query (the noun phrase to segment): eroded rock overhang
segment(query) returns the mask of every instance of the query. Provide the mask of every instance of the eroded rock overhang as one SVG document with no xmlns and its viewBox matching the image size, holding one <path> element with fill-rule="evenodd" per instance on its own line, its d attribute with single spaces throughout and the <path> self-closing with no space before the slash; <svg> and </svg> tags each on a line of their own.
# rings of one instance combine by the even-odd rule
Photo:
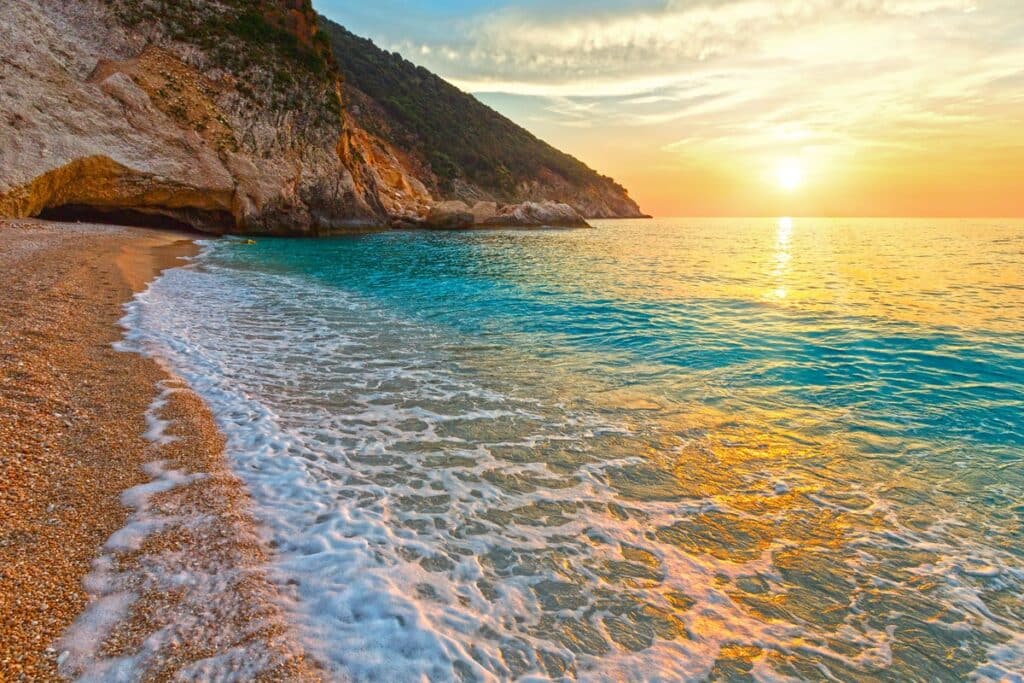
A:
<svg viewBox="0 0 1024 683">
<path fill-rule="evenodd" d="M 126 167 L 105 156 L 91 156 L 77 159 L 43 174 L 0 197 L 0 215 L 14 217 L 38 217 L 56 220 L 95 221 L 159 227 L 189 228 L 212 233 L 231 232 L 235 227 L 231 192 L 194 187 Z"/>
</svg>

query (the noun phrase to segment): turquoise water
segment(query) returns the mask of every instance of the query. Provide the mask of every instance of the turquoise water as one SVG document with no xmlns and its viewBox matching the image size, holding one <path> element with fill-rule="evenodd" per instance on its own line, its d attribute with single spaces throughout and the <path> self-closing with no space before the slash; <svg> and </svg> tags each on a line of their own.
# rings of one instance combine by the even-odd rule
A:
<svg viewBox="0 0 1024 683">
<path fill-rule="evenodd" d="M 780 680 L 1019 680 L 1024 664 L 1024 223 L 1002 221 L 680 219 L 599 223 L 594 231 L 389 233 L 322 241 L 212 242 L 191 267 L 168 272 L 136 304 L 130 334 L 166 360 L 208 400 L 229 438 L 229 455 L 251 490 L 278 557 L 273 568 L 312 650 L 339 678 L 461 680 L 524 678 Z"/>
</svg>

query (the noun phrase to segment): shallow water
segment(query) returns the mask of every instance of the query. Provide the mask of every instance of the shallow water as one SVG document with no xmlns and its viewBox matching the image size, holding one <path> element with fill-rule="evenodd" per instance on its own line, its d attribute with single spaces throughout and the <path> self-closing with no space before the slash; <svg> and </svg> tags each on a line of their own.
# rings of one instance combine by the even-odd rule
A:
<svg viewBox="0 0 1024 683">
<path fill-rule="evenodd" d="M 229 457 L 248 483 L 279 559 L 272 568 L 314 653 L 339 675 L 360 680 L 619 679 L 1018 680 L 1024 662 L 1024 222 L 988 221 L 683 219 L 600 223 L 595 231 L 391 233 L 324 241 L 211 242 L 191 267 L 167 272 L 130 308 L 129 339 L 166 360 L 209 401 L 228 438 Z"/>
</svg>

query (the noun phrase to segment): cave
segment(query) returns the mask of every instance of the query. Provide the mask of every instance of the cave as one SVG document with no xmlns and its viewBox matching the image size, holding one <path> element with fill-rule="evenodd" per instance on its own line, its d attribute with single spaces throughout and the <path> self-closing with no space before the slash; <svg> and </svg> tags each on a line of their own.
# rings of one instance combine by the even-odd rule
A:
<svg viewBox="0 0 1024 683">
<path fill-rule="evenodd" d="M 36 216 L 41 219 L 58 222 L 76 222 L 114 225 L 222 234 L 230 231 L 234 224 L 234 217 L 228 211 L 212 211 L 192 209 L 177 209 L 164 212 L 157 209 L 108 208 L 79 204 L 67 204 L 60 206 L 45 208 Z"/>
<path fill-rule="evenodd" d="M 96 223 L 223 234 L 236 231 L 239 226 L 232 211 L 234 195 L 233 190 L 198 187 L 133 169 L 102 155 L 77 158 L 60 167 L 49 170 L 5 195 L 0 195 L 0 215 L 28 217 L 32 216 L 51 221 Z"/>
</svg>

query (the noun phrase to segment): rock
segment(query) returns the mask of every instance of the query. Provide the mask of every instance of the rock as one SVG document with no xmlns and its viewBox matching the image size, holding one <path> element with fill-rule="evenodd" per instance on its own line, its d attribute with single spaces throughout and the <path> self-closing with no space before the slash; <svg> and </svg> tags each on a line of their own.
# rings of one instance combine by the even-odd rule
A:
<svg viewBox="0 0 1024 683">
<path fill-rule="evenodd" d="M 447 201 L 438 203 L 431 207 L 426 217 L 425 226 L 431 229 L 450 230 L 456 230 L 472 228 L 475 223 L 473 211 L 462 201 Z"/>
<path fill-rule="evenodd" d="M 518 205 L 509 205 L 501 208 L 496 215 L 489 219 L 484 225 L 500 227 L 591 227 L 575 208 L 563 203 L 549 202 L 526 202 Z"/>
<path fill-rule="evenodd" d="M 348 121 L 346 135 L 348 151 L 347 155 L 360 185 L 373 188 L 373 193 L 384 210 L 392 217 L 425 213 L 434 201 L 427 188 L 411 169 L 408 156 L 392 145 L 356 125 L 354 121 Z"/>
<path fill-rule="evenodd" d="M 390 227 L 395 230 L 412 230 L 427 228 L 425 221 L 423 219 L 413 216 L 393 216 L 390 222 Z"/>
<path fill-rule="evenodd" d="M 474 222 L 478 225 L 488 225 L 498 214 L 498 203 L 489 201 L 478 201 L 473 206 L 472 211 L 474 218 Z"/>
<path fill-rule="evenodd" d="M 515 194 L 519 202 L 537 202 L 554 201 L 567 204 L 575 208 L 584 218 L 648 218 L 620 185 L 606 178 L 599 182 L 580 185 L 570 182 L 559 174 L 546 169 L 541 169 L 535 178 L 522 182 L 517 186 Z"/>
</svg>

